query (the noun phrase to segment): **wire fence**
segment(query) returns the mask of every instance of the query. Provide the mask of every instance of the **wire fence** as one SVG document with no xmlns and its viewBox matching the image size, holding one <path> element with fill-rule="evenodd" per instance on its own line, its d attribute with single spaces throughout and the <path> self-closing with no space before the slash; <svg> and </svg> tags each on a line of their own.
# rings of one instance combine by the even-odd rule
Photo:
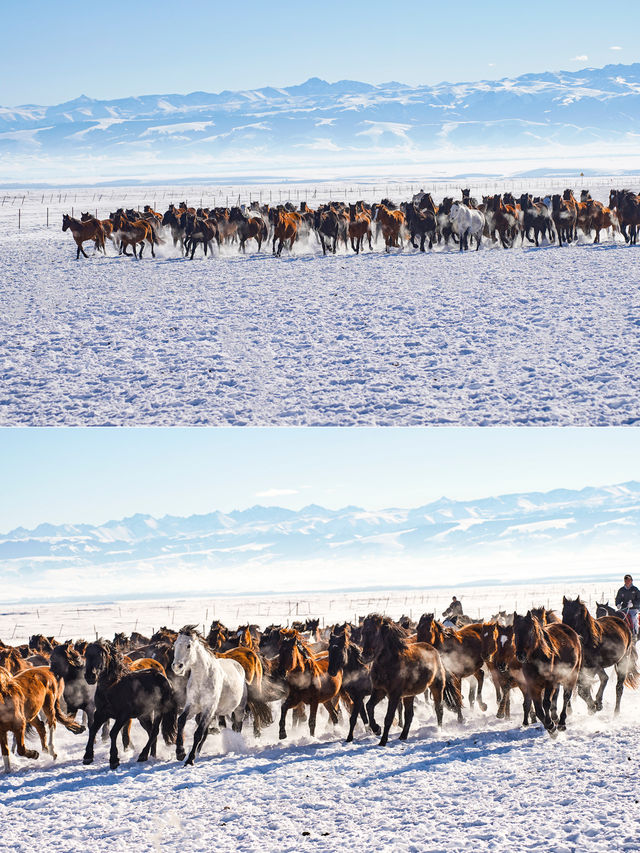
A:
<svg viewBox="0 0 640 853">
<path fill-rule="evenodd" d="M 163 212 L 170 203 L 186 202 L 191 207 L 224 207 L 249 205 L 254 202 L 272 205 L 290 202 L 298 205 L 303 201 L 312 206 L 332 201 L 354 202 L 360 200 L 371 202 L 386 198 L 396 202 L 409 199 L 419 191 L 430 192 L 437 202 L 447 195 L 458 196 L 463 187 L 478 195 L 512 192 L 516 197 L 526 192 L 542 195 L 561 192 L 570 185 L 576 192 L 587 188 L 595 199 L 608 202 L 610 188 L 640 188 L 640 175 L 634 176 L 601 176 L 594 178 L 522 178 L 450 180 L 419 182 L 378 182 L 368 183 L 352 182 L 290 185 L 214 185 L 89 188 L 58 190 L 26 190 L 0 193 L 0 219 L 12 221 L 17 229 L 57 227 L 63 212 L 75 216 L 87 210 L 99 218 L 105 218 L 118 207 L 142 209 L 146 203 Z"/>
</svg>

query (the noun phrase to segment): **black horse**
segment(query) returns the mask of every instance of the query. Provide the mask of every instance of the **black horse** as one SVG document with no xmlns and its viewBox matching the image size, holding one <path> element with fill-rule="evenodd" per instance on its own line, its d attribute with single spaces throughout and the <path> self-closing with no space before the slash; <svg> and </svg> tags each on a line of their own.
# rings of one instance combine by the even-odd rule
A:
<svg viewBox="0 0 640 853">
<path fill-rule="evenodd" d="M 56 678 L 64 680 L 64 689 L 63 696 L 69 716 L 74 717 L 79 709 L 87 714 L 87 723 L 90 728 L 93 723 L 95 712 L 95 698 L 96 686 L 88 683 L 85 677 L 85 663 L 82 657 L 74 647 L 72 641 L 70 640 L 55 647 L 51 654 L 49 665 Z"/>
<path fill-rule="evenodd" d="M 413 247 L 417 248 L 415 241 L 416 236 L 420 236 L 420 251 L 425 252 L 425 242 L 428 236 L 429 244 L 429 249 L 433 249 L 433 244 L 436 239 L 437 225 L 436 217 L 434 213 L 426 209 L 419 210 L 413 203 L 409 202 L 402 206 L 405 214 L 410 233 L 410 239 Z"/>
<path fill-rule="evenodd" d="M 96 684 L 94 720 L 89 729 L 89 736 L 83 760 L 83 764 L 92 764 L 94 756 L 93 749 L 96 734 L 101 725 L 109 719 L 115 720 L 111 730 L 110 769 L 116 769 L 120 763 L 117 748 L 117 734 L 132 719 L 137 718 L 149 735 L 148 740 L 138 757 L 138 761 L 146 761 L 151 753 L 155 758 L 156 742 L 161 727 L 166 744 L 175 743 L 177 728 L 177 705 L 173 689 L 167 678 L 159 670 L 150 669 L 133 672 L 128 671 L 120 655 L 110 642 L 101 639 L 87 646 L 85 657 L 86 665 L 85 676 L 88 684 Z"/>
<path fill-rule="evenodd" d="M 329 640 L 329 657 L 328 674 L 333 677 L 342 671 L 342 693 L 346 693 L 353 705 L 350 720 L 349 732 L 346 741 L 353 741 L 354 728 L 359 715 L 365 725 L 369 725 L 374 734 L 380 735 L 381 729 L 374 719 L 374 707 L 384 696 L 384 691 L 374 691 L 371 679 L 371 664 L 365 663 L 362 657 L 362 651 L 350 638 L 350 626 L 346 624 L 333 630 Z M 367 696 L 371 697 L 365 710 L 364 700 Z"/>
</svg>

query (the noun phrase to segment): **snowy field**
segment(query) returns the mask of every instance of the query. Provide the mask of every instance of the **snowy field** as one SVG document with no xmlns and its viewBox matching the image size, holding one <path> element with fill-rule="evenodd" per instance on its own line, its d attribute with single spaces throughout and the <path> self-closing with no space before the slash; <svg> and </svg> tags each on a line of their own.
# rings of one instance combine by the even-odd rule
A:
<svg viewBox="0 0 640 853">
<path fill-rule="evenodd" d="M 496 720 L 493 687 L 485 687 L 488 712 L 466 709 L 462 727 L 446 712 L 442 732 L 436 729 L 431 708 L 420 701 L 407 743 L 397 741 L 397 728 L 385 749 L 358 724 L 354 744 L 344 745 L 345 721 L 334 731 L 322 711 L 315 739 L 305 729 L 291 730 L 287 742 L 279 742 L 274 724 L 257 743 L 248 727 L 239 736 L 228 732 L 210 737 L 194 768 L 184 768 L 163 743 L 156 760 L 139 766 L 132 751 L 124 755 L 118 771 L 108 770 L 106 746 L 98 742 L 94 766 L 80 764 L 86 736 L 75 737 L 59 727 L 57 735 L 58 761 L 15 759 L 15 772 L 0 779 L 0 850 L 25 851 L 185 851 L 344 850 L 451 851 L 555 851 L 637 850 L 640 831 L 637 777 L 640 738 L 637 726 L 640 696 L 626 690 L 619 719 L 612 719 L 613 683 L 608 683 L 603 713 L 590 718 L 576 696 L 567 731 L 553 742 L 540 726 L 520 727 L 520 701 L 515 697 L 511 721 Z M 18 619 L 24 625 L 14 642 L 39 629 L 47 632 L 56 621 L 89 637 L 94 625 L 106 634 L 137 621 L 139 629 L 169 620 L 177 625 L 215 615 L 234 626 L 237 612 L 263 624 L 312 608 L 327 621 L 345 617 L 351 607 L 366 613 L 367 604 L 394 614 L 444 606 L 457 591 L 469 613 L 492 613 L 499 607 L 525 609 L 531 602 L 560 606 L 562 591 L 591 600 L 614 594 L 614 585 L 603 583 L 586 586 L 558 585 L 401 592 L 315 597 L 294 601 L 281 598 L 112 603 L 85 609 L 81 604 L 7 609 L 0 616 L 0 635 L 6 642 Z M 143 745 L 139 727 L 133 724 L 134 745 Z"/>
<path fill-rule="evenodd" d="M 239 256 L 234 246 L 211 258 L 186 261 L 167 243 L 154 259 L 118 258 L 109 243 L 109 256 L 75 260 L 75 243 L 61 231 L 61 210 L 90 210 L 103 217 L 118 206 L 150 202 L 165 210 L 169 200 L 220 204 L 227 201 L 307 199 L 312 207 L 330 196 L 337 199 L 408 197 L 420 184 L 397 187 L 338 185 L 316 188 L 150 188 L 93 190 L 5 195 L 0 206 L 0 296 L 4 310 L 0 326 L 0 425 L 421 425 L 434 424 L 623 425 L 638 421 L 640 307 L 637 293 L 638 249 L 616 242 L 560 248 L 491 249 L 463 254 L 445 248 L 425 255 L 410 249 L 385 255 L 380 244 L 372 254 L 323 257 L 314 237 L 295 246 L 293 255 L 274 259 L 269 251 Z M 532 181 L 486 185 L 470 182 L 473 192 L 559 189 L 571 181 Z M 597 183 L 584 179 L 595 197 L 606 198 L 619 177 Z M 458 193 L 453 185 L 437 185 L 434 197 Z M 45 228 L 46 207 L 50 207 L 50 228 Z"/>
</svg>

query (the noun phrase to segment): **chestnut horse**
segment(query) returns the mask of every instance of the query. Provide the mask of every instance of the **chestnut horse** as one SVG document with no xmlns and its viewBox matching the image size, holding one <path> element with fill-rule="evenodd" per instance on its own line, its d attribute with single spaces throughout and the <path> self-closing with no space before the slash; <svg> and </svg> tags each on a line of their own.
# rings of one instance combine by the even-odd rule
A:
<svg viewBox="0 0 640 853">
<path fill-rule="evenodd" d="M 332 676 L 328 674 L 328 658 L 317 659 L 309 647 L 302 639 L 297 631 L 283 628 L 280 632 L 280 639 L 276 674 L 287 682 L 289 694 L 282 704 L 279 728 L 279 736 L 281 740 L 287 737 L 286 726 L 286 715 L 288 710 L 302 703 L 310 705 L 309 730 L 312 737 L 315 733 L 316 719 L 319 704 L 324 704 L 334 725 L 338 722 L 338 715 L 336 711 L 337 700 L 342 684 L 342 672 Z"/>
<path fill-rule="evenodd" d="M 529 611 L 526 616 L 515 614 L 513 627 L 516 656 L 523 666 L 523 673 L 526 683 L 525 714 L 533 700 L 537 716 L 551 736 L 565 730 L 568 705 L 578 682 L 582 661 L 582 648 L 580 638 L 573 629 L 561 623 L 555 623 L 545 626 Z M 557 697 L 561 685 L 563 689 L 563 706 L 559 719 L 556 710 Z"/>
<path fill-rule="evenodd" d="M 409 643 L 405 631 L 388 617 L 372 614 L 365 618 L 362 631 L 363 643 L 363 659 L 371 662 L 371 682 L 376 695 L 387 695 L 388 704 L 380 746 L 385 746 L 398 705 L 402 699 L 404 707 L 404 724 L 399 738 L 403 740 L 407 739 L 414 713 L 414 700 L 416 695 L 423 693 L 428 689 L 434 702 L 437 725 L 442 726 L 443 700 L 450 709 L 460 712 L 461 700 L 459 689 L 451 679 L 447 677 L 438 651 L 430 643 Z"/>
<path fill-rule="evenodd" d="M 474 676 L 477 683 L 477 694 L 478 704 L 482 711 L 486 711 L 487 707 L 482 698 L 482 691 L 484 676 L 482 652 L 482 623 L 473 623 L 458 629 L 446 628 L 434 618 L 434 614 L 423 614 L 418 623 L 417 636 L 418 641 L 430 643 L 439 651 L 446 671 L 459 681 L 463 678 Z M 472 708 L 477 695 L 473 683 L 469 690 L 469 704 Z"/>
<path fill-rule="evenodd" d="M 96 247 L 106 254 L 105 245 L 105 232 L 99 220 L 92 218 L 83 222 L 64 213 L 63 218 L 62 232 L 70 230 L 77 246 L 76 261 L 79 257 L 81 252 L 85 258 L 89 258 L 81 245 L 85 242 L 93 242 Z"/>
<path fill-rule="evenodd" d="M 391 247 L 398 247 L 403 248 L 402 233 L 402 229 L 405 223 L 405 217 L 401 210 L 391 210 L 381 203 L 372 207 L 374 214 L 374 220 L 380 224 L 385 243 L 385 251 L 389 252 Z"/>
<path fill-rule="evenodd" d="M 273 253 L 280 257 L 285 242 L 288 242 L 290 252 L 298 236 L 299 215 L 279 209 L 274 211 L 273 224 L 274 225 L 272 254 Z M 276 242 L 279 241 L 278 248 L 276 252 Z"/>
<path fill-rule="evenodd" d="M 360 211 L 356 211 L 356 204 L 351 204 L 349 215 L 348 233 L 353 251 L 358 254 L 363 247 L 365 238 L 366 237 L 368 241 L 369 249 L 372 250 L 371 218 L 367 213 Z"/>
<path fill-rule="evenodd" d="M 619 713 L 623 690 L 625 685 L 633 689 L 637 688 L 640 675 L 637 668 L 637 652 L 628 626 L 617 616 L 604 616 L 599 619 L 594 619 L 589 612 L 585 603 L 578 597 L 574 600 L 563 597 L 563 623 L 574 629 L 582 641 L 583 658 L 578 687 L 578 693 L 585 701 L 591 714 L 602 709 L 602 698 L 608 679 L 605 669 L 614 665 L 617 675 L 615 713 Z M 591 695 L 591 683 L 597 678 L 601 681 L 594 701 Z"/>
<path fill-rule="evenodd" d="M 155 257 L 154 249 L 154 245 L 157 241 L 151 224 L 143 219 L 139 219 L 131 222 L 123 212 L 119 211 L 114 214 L 113 219 L 114 236 L 120 241 L 120 254 L 129 255 L 126 249 L 129 245 L 133 248 L 133 258 L 142 258 L 142 253 L 145 241 L 150 244 L 152 257 Z M 140 243 L 139 256 L 136 252 L 136 246 Z"/>
<path fill-rule="evenodd" d="M 14 675 L 19 672 L 30 668 L 31 666 L 27 661 L 20 653 L 17 648 L 9 646 L 0 646 L 0 667 L 4 668 Z"/>
<path fill-rule="evenodd" d="M 500 718 L 510 719 L 510 690 L 517 686 L 521 691 L 526 701 L 527 695 L 527 686 L 522 670 L 522 664 L 516 657 L 513 639 L 513 625 L 503 625 L 494 620 L 482 624 L 482 656 L 501 692 L 498 710 L 496 716 Z M 524 706 L 525 715 L 522 725 L 527 726 L 529 721 L 533 722 L 536 717 L 528 702 Z"/>
</svg>

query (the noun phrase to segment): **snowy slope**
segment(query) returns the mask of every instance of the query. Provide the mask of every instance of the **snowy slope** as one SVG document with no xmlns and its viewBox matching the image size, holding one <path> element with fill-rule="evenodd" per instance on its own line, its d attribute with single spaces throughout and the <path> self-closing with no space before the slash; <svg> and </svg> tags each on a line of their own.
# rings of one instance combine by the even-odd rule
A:
<svg viewBox="0 0 640 853">
<path fill-rule="evenodd" d="M 329 163 L 365 167 L 381 162 L 417 161 L 459 152 L 503 151 L 512 159 L 516 150 L 548 153 L 579 148 L 581 158 L 590 148 L 601 153 L 618 149 L 632 154 L 640 123 L 640 63 L 553 73 L 529 74 L 513 79 L 414 86 L 393 82 L 377 86 L 355 81 L 326 82 L 315 77 L 297 86 L 232 92 L 146 95 L 102 102 L 83 95 L 69 102 L 52 106 L 0 107 L 0 149 L 4 164 L 0 180 L 15 181 L 16 169 L 31 168 L 29 180 L 73 169 L 69 161 L 76 161 L 85 174 L 124 174 L 126 161 L 138 163 L 138 174 L 175 174 L 177 170 L 203 175 L 241 173 L 250 162 L 253 174 L 276 174 L 296 163 L 299 168 Z"/>
<path fill-rule="evenodd" d="M 109 595 L 115 589 L 119 596 L 147 591 L 151 581 L 155 593 L 240 592 L 259 589 L 324 589 L 388 583 L 390 561 L 397 585 L 441 584 L 446 569 L 448 581 L 548 577 L 554 570 L 565 576 L 607 576 L 632 563 L 640 543 L 640 484 L 633 482 L 617 486 L 509 495 L 463 502 L 444 499 L 419 508 L 367 511 L 353 506 L 333 511 L 313 504 L 299 511 L 260 506 L 227 514 L 218 512 L 185 518 L 136 516 L 95 526 L 83 524 L 41 525 L 33 530 L 17 529 L 0 536 L 0 565 L 7 578 L 4 600 L 21 600 L 27 587 L 30 599 Z"/>
</svg>

